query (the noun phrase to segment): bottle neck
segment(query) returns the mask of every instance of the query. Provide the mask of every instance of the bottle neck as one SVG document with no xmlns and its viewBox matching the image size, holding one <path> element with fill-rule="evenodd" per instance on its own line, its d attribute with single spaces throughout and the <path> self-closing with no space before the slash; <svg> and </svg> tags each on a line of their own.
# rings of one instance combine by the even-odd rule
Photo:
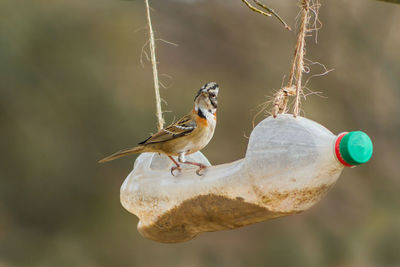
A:
<svg viewBox="0 0 400 267">
<path fill-rule="evenodd" d="M 340 133 L 336 139 L 335 144 L 335 154 L 338 161 L 343 165 L 347 167 L 352 167 L 355 165 L 352 165 L 346 162 L 343 158 L 340 152 L 340 143 L 343 138 L 348 132 L 342 132 L 344 133 Z"/>
</svg>

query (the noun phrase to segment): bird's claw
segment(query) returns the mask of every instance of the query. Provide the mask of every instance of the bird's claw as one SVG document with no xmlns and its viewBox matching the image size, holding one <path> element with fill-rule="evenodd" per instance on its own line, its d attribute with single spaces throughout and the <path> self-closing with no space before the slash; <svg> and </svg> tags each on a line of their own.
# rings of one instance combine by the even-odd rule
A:
<svg viewBox="0 0 400 267">
<path fill-rule="evenodd" d="M 181 167 L 177 166 L 175 166 L 171 168 L 171 175 L 174 176 L 175 176 L 174 173 L 175 170 L 178 170 L 180 173 L 182 171 Z"/>
<path fill-rule="evenodd" d="M 208 167 L 206 166 L 201 164 L 200 163 L 199 168 L 200 169 L 196 170 L 196 173 L 198 176 L 202 176 L 203 175 L 202 170 L 204 170 Z"/>
<path fill-rule="evenodd" d="M 196 174 L 199 176 L 203 176 L 203 175 L 202 171 L 206 169 L 208 167 L 202 164 L 200 164 L 199 167 L 200 168 L 196 170 Z M 171 167 L 171 172 L 172 176 L 175 176 L 174 172 L 177 170 L 180 172 L 182 171 L 182 168 L 179 166 L 173 166 L 175 167 Z"/>
</svg>

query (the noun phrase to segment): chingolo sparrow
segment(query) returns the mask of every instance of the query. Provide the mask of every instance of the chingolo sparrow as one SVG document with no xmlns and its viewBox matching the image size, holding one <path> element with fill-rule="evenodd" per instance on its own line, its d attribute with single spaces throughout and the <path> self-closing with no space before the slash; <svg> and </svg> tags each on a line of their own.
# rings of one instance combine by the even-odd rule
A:
<svg viewBox="0 0 400 267">
<path fill-rule="evenodd" d="M 153 152 L 162 153 L 166 155 L 177 165 L 171 168 L 171 173 L 173 176 L 175 170 L 181 170 L 179 163 L 198 166 L 200 168 L 195 172 L 201 176 L 201 171 L 207 167 L 200 163 L 185 161 L 185 155 L 194 153 L 204 148 L 209 142 L 213 136 L 216 125 L 216 121 L 217 99 L 219 87 L 215 82 L 208 82 L 198 92 L 194 100 L 194 109 L 188 114 L 176 122 L 156 133 L 135 147 L 117 152 L 99 161 L 101 163 L 109 161 L 132 154 L 147 152 Z M 178 156 L 178 162 L 171 156 Z"/>
</svg>

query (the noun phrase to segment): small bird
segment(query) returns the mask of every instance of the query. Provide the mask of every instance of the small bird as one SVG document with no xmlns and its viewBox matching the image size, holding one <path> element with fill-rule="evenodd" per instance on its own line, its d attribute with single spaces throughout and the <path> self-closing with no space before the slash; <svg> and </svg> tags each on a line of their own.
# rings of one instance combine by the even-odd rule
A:
<svg viewBox="0 0 400 267">
<path fill-rule="evenodd" d="M 194 107 L 192 111 L 174 123 L 154 134 L 133 148 L 122 150 L 111 155 L 99 161 L 101 163 L 107 162 L 118 158 L 133 154 L 148 152 L 155 152 L 167 155 L 175 164 L 171 169 L 171 173 L 173 176 L 175 170 L 182 171 L 179 163 L 194 165 L 200 167 L 195 173 L 201 176 L 201 171 L 207 167 L 200 163 L 186 161 L 185 156 L 196 152 L 204 148 L 210 141 L 214 133 L 216 124 L 217 99 L 219 88 L 218 84 L 214 82 L 208 82 L 199 90 L 194 100 Z M 178 162 L 171 156 L 178 156 Z"/>
</svg>

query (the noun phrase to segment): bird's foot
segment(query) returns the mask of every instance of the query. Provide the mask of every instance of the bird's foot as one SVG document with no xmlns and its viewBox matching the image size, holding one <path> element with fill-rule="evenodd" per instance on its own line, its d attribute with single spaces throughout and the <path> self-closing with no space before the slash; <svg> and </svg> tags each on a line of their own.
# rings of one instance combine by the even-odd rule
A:
<svg viewBox="0 0 400 267">
<path fill-rule="evenodd" d="M 174 171 L 178 170 L 179 174 L 182 170 L 180 166 L 174 166 L 172 167 L 171 168 L 171 172 L 172 176 L 175 176 Z"/>
<path fill-rule="evenodd" d="M 200 169 L 196 170 L 196 174 L 199 176 L 201 176 L 205 173 L 201 172 L 207 168 L 207 166 L 202 164 L 201 164 L 197 165 L 200 167 L 198 168 Z"/>
</svg>

